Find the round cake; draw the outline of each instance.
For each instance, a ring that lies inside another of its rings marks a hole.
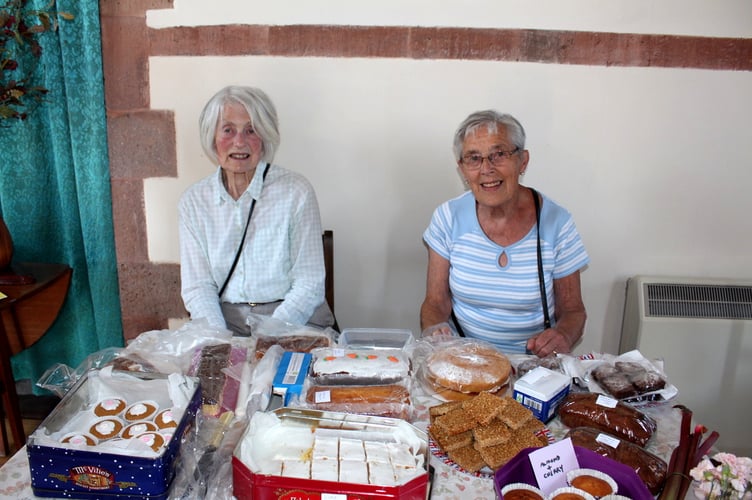
[[[158,406],[156,402],[152,401],[140,401],[129,406],[124,413],[124,418],[130,422],[149,419],[158,411]]]
[[[105,417],[96,421],[90,426],[89,433],[96,438],[100,440],[105,440],[113,438],[119,435],[124,426],[122,421],[114,417]]]
[[[97,443],[96,439],[86,433],[75,432],[64,435],[60,442],[78,446],[95,446]]]
[[[587,492],[597,498],[616,493],[618,487],[614,479],[599,470],[582,468],[569,471],[567,474],[567,483],[571,486]]]
[[[121,398],[114,397],[108,398],[101,401],[94,407],[94,414],[99,417],[112,416],[117,416],[126,408],[127,404],[125,400]]]
[[[492,347],[473,342],[454,343],[444,347],[438,348],[426,359],[426,374],[428,379],[442,387],[462,393],[475,393],[485,391],[495,391],[505,384],[511,372],[511,364],[507,357]]]
[[[543,500],[544,497],[540,489],[525,483],[514,483],[505,485],[502,489],[502,498],[505,500]]]
[[[153,422],[147,421],[138,421],[140,422],[135,422],[124,427],[121,433],[121,437],[125,439],[130,439],[134,437],[143,433],[157,430],[157,426]]]
[[[582,490],[572,487],[562,487],[564,488],[559,488],[551,493],[551,494],[548,498],[551,500],[595,500],[592,495]]]
[[[159,451],[161,447],[165,444],[165,440],[163,436],[156,432],[146,432],[134,437],[138,440],[151,447],[155,451]]]
[[[168,408],[158,413],[154,419],[155,423],[159,429],[164,429],[173,428],[177,427],[177,423],[174,419],[172,409]]]

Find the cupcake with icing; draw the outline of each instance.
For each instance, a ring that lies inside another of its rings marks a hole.
[[[130,439],[135,437],[146,432],[157,431],[157,425],[150,421],[139,421],[127,425],[123,429],[120,436],[124,439]]]
[[[168,429],[177,427],[177,422],[174,420],[172,408],[168,408],[159,412],[154,419],[155,423],[159,429]]]
[[[127,407],[127,403],[124,399],[117,397],[111,397],[102,400],[97,403],[93,410],[94,414],[98,417],[117,416]]]
[[[134,439],[138,440],[150,447],[155,451],[159,451],[165,443],[165,439],[160,433],[156,432],[145,432],[135,437]]]
[[[123,422],[119,419],[115,417],[106,417],[99,419],[92,424],[89,429],[89,433],[100,441],[114,438],[119,435],[124,426]]]
[[[570,486],[578,488],[587,492],[594,496],[596,499],[617,493],[618,487],[616,481],[609,475],[599,470],[586,468],[582,468],[572,470],[567,473],[567,481]]]
[[[98,440],[89,434],[81,432],[72,432],[65,435],[61,438],[60,442],[76,446],[95,446]]]
[[[503,500],[544,500],[544,495],[540,489],[527,483],[512,483],[505,485],[501,490]]]
[[[132,404],[126,409],[123,415],[126,421],[131,422],[151,419],[157,412],[159,408],[158,404],[156,402],[148,400],[144,400]]]

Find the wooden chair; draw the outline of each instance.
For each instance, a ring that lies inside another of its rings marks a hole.
[[[336,318],[334,304],[334,255],[333,230],[324,230],[322,237],[323,244],[326,275],[325,282],[325,298],[335,318],[333,329],[340,332]]]

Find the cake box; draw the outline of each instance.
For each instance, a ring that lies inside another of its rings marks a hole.
[[[134,500],[146,498],[166,499],[176,471],[176,463],[182,438],[194,423],[196,413],[201,403],[200,385],[198,379],[177,374],[171,375],[160,374],[107,371],[115,380],[123,376],[122,382],[137,387],[140,382],[151,388],[165,387],[165,394],[155,391],[149,393],[150,397],[172,402],[171,396],[167,395],[168,377],[174,387],[178,385],[179,396],[172,394],[182,402],[175,410],[175,415],[182,414],[177,421],[177,426],[169,430],[171,436],[164,431],[165,444],[156,453],[142,452],[131,455],[125,450],[101,452],[96,449],[100,446],[70,445],[59,444],[58,436],[74,423],[81,420],[101,392],[93,389],[101,387],[99,382],[100,370],[90,370],[73,386],[34,432],[27,439],[27,453],[30,467],[31,485],[34,495],[38,497],[97,498],[116,498],[120,500]]]
[[[307,376],[312,359],[312,355],[308,353],[285,351],[281,359],[279,367],[273,380],[273,393],[283,397],[284,405],[287,405],[294,398],[300,396]]]
[[[512,397],[518,402],[530,409],[538,420],[545,423],[553,418],[559,403],[570,391],[570,378],[565,374],[540,366],[528,372],[514,383],[513,393]]]
[[[254,473],[243,460],[243,446],[257,446],[256,442],[246,440],[253,428],[251,423],[237,446],[232,458],[233,480],[233,495],[238,500],[382,500],[390,499],[409,500],[426,500],[429,486],[428,442],[426,433],[403,420],[392,418],[284,407],[272,412],[283,426],[291,426],[282,430],[289,433],[289,439],[294,442],[296,430],[303,433],[321,432],[345,441],[351,438],[379,441],[401,440],[398,436],[408,437],[418,449],[416,454],[421,465],[399,485],[383,486],[361,482],[344,482],[329,480],[296,478],[273,474]],[[312,461],[326,459],[316,458],[315,450],[307,450],[302,453]]]

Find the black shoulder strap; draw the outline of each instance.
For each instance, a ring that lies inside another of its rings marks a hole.
[[[535,207],[536,215],[537,250],[537,259],[539,282],[540,291],[544,317],[544,328],[546,329],[551,328],[551,324],[550,319],[547,301],[547,297],[543,272],[541,244],[540,239],[540,203],[538,193],[533,188],[529,187],[533,197]]]
[[[248,216],[240,243],[233,262],[228,274],[217,296],[221,298],[236,267],[245,242],[249,225],[256,201],[253,197],[249,210]],[[267,163],[262,176],[262,181],[265,180],[270,167],[270,163]],[[263,190],[263,183],[262,188]]]

